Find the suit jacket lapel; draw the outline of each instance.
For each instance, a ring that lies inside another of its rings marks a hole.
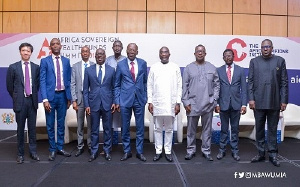
[[[82,74],[82,70],[83,64],[81,60],[81,64],[80,62],[78,66],[77,66],[79,74],[79,76],[81,79],[82,81],[83,79],[84,74],[83,76]]]
[[[240,70],[235,64],[234,69],[234,70],[231,83],[233,83],[237,80],[239,80],[236,78],[240,77],[238,75],[240,74]]]
[[[141,70],[142,66],[141,68],[141,62],[137,59],[138,68],[138,72],[136,76],[136,82],[138,77],[140,74]]]
[[[107,72],[108,74],[108,70],[106,69],[108,69],[106,65],[107,64],[104,64],[105,68],[105,74],[103,78],[102,84],[105,82],[106,78],[108,76]]]
[[[96,73],[97,70],[96,65],[92,65],[91,67],[91,71],[92,75],[97,81],[100,85],[100,83],[99,80],[97,76],[97,71]]]
[[[48,62],[50,67],[53,71],[56,77],[55,67],[54,69],[54,63],[52,57],[52,55],[48,56]]]
[[[24,87],[24,77],[22,67],[22,61],[20,61],[17,65],[17,69],[18,73],[22,76],[20,76],[21,78],[21,82]]]

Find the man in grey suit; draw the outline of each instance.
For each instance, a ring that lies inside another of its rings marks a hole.
[[[81,54],[82,60],[74,64],[72,68],[71,81],[71,91],[73,108],[76,112],[77,116],[77,139],[78,143],[77,147],[78,149],[75,154],[76,158],[84,152],[84,123],[85,117],[86,115],[87,125],[87,143],[89,151],[90,154],[91,152],[91,125],[90,116],[85,114],[85,111],[83,99],[83,88],[84,72],[87,67],[89,67],[95,63],[90,61],[89,60],[90,54],[90,50],[88,46],[85,46],[81,48]]]
[[[33,46],[28,43],[22,43],[19,47],[21,57],[21,61],[19,61],[10,65],[7,72],[6,82],[7,90],[12,98],[13,100],[13,109],[16,115],[17,129],[17,142],[18,150],[17,163],[21,165],[24,161],[24,133],[25,123],[27,119],[27,124],[29,136],[29,145],[30,157],[34,160],[38,161],[40,160],[37,154],[36,145],[36,120],[38,105],[38,92],[40,84],[39,82],[40,78],[40,69],[38,65],[30,62],[30,58],[33,51]]]
[[[277,158],[278,151],[277,142],[277,127],[279,119],[279,112],[285,110],[288,102],[288,80],[285,60],[281,57],[272,54],[273,45],[272,40],[266,39],[261,42],[261,51],[262,55],[255,58],[251,59],[249,68],[248,83],[249,107],[254,110],[256,133],[256,139],[258,151],[258,155],[251,160],[252,163],[266,160],[265,159],[265,124],[267,119],[267,148],[269,156],[269,161],[275,166],[279,167],[280,164]]]
[[[225,155],[228,135],[229,123],[230,121],[231,129],[231,135],[230,142],[233,160],[239,161],[240,159],[238,152],[239,152],[238,145],[238,140],[240,115],[246,113],[247,97],[247,91],[245,74],[243,68],[233,63],[234,53],[232,49],[226,49],[223,53],[223,59],[226,64],[217,69],[219,77],[220,83],[220,92],[218,101],[218,105],[216,107],[216,113],[220,113],[221,124],[220,143],[220,148],[217,157],[218,160],[222,159]]]
[[[183,86],[182,101],[185,108],[188,122],[187,127],[187,154],[185,157],[186,160],[191,160],[195,156],[196,150],[196,131],[198,122],[201,115],[202,133],[202,146],[201,148],[204,158],[209,161],[213,161],[211,154],[211,141],[212,121],[213,113],[214,109],[217,104],[217,100],[219,97],[219,92],[220,86],[218,74],[216,70],[216,67],[209,62],[205,61],[206,51],[205,47],[203,45],[199,45],[195,47],[195,53],[194,53],[196,60],[188,65],[186,67],[183,74]]]

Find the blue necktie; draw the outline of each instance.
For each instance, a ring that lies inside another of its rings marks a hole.
[[[101,85],[102,82],[102,66],[100,65],[98,76],[98,79]]]

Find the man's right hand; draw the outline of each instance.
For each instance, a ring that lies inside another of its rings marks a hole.
[[[151,103],[149,103],[148,108],[149,112],[153,115],[153,104]]]
[[[215,112],[218,113],[220,113],[220,106],[216,106],[215,108]]]
[[[188,106],[184,106],[187,113],[190,113],[191,111],[191,105],[186,105]]]
[[[73,104],[73,109],[76,111],[78,111],[78,106],[76,101],[74,101]]]
[[[90,109],[90,107],[86,107],[86,109],[85,110],[87,115],[90,115],[91,114]]]
[[[256,101],[252,100],[250,101],[249,102],[249,108],[253,110],[255,110],[255,102]]]
[[[49,102],[48,101],[44,101],[46,102],[43,102],[44,108],[46,112],[50,113],[51,111],[51,107]]]
[[[120,112],[120,105],[116,104],[115,107],[118,112]]]

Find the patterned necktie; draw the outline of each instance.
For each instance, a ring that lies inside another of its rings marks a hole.
[[[29,62],[24,62],[25,66],[25,90],[26,96],[29,96],[31,92],[30,81],[29,71],[29,67],[28,66]]]
[[[129,63],[131,64],[131,68],[130,70],[134,83],[135,81],[135,73],[134,66],[134,62]]]
[[[85,68],[87,68],[88,64],[89,63],[84,63]]]
[[[61,90],[61,73],[60,68],[59,57],[57,56],[58,57],[54,57],[56,58],[56,62],[57,74],[57,80],[56,78],[57,84],[57,89],[58,91]]]
[[[102,82],[102,66],[100,65],[98,76],[98,79],[101,85]]]
[[[231,65],[228,65],[227,75],[229,83],[231,83]]]

